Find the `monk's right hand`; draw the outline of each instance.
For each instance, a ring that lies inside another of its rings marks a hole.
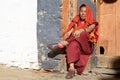
[[[76,37],[76,38],[80,36],[80,33],[84,31],[84,29],[78,29],[80,30],[76,30],[74,33],[74,37]]]

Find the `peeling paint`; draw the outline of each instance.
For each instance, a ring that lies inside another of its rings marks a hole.
[[[45,11],[39,11],[38,14],[40,16],[42,16],[46,13],[48,12]]]
[[[61,0],[38,0],[38,13],[37,17],[38,17],[37,25],[38,23],[37,28],[38,45],[39,55],[38,53],[39,57],[39,63],[43,63],[41,64],[42,66],[42,68],[51,68],[51,69],[56,67],[58,66],[58,62],[56,61],[53,60],[55,59],[50,60],[47,55],[50,50],[47,48],[47,44],[54,43],[59,41],[61,37],[60,38],[61,34],[61,23],[60,25],[61,21],[60,23],[61,19],[60,20],[61,16],[60,18],[61,14],[60,16],[61,4]],[[60,58],[58,55],[57,58]],[[50,63],[54,63],[55,64],[50,64]],[[46,4],[47,3],[49,4]]]

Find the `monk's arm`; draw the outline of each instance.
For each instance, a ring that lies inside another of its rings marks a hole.
[[[87,32],[92,32],[94,29],[98,24],[99,23],[94,23],[90,25],[89,24],[88,28],[83,29]]]

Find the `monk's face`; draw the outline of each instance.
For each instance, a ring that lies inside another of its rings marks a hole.
[[[84,6],[85,7],[81,7],[79,14],[80,12],[80,18],[83,20],[85,20],[86,16],[86,7]]]

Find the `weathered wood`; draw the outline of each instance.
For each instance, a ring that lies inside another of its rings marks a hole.
[[[62,0],[61,11],[61,27],[62,35],[64,33],[69,24],[71,20],[76,14],[77,10],[76,12],[77,6],[77,0]]]
[[[98,0],[97,5],[98,3],[97,7],[98,5],[97,11],[98,11],[97,15],[98,13],[99,27],[100,25],[99,29],[98,33],[99,31],[99,38],[98,42],[97,53],[100,54],[100,47],[102,46],[104,49],[105,50],[104,55],[115,56],[120,55],[120,38],[119,34],[120,30],[119,26],[120,20],[120,15],[119,17],[120,10],[120,6],[119,8],[120,1],[118,0]]]
[[[115,55],[120,55],[119,51],[120,53],[120,34],[119,36],[120,30],[120,0],[117,0],[116,5],[116,34],[115,32],[116,36],[116,52],[117,54]]]

